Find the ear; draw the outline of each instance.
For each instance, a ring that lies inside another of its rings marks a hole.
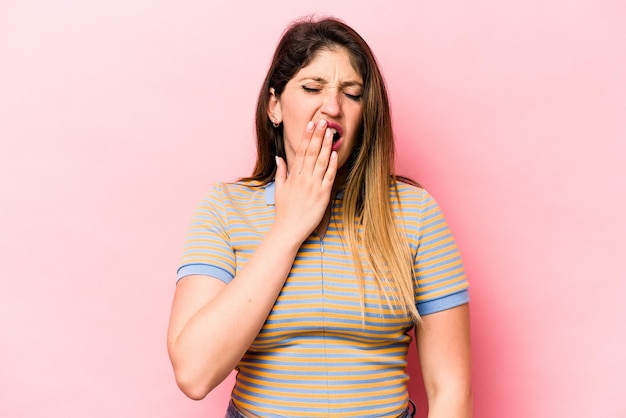
[[[276,125],[280,124],[282,121],[282,116],[281,109],[280,100],[277,96],[273,87],[269,89],[270,96],[267,108],[268,116],[271,122]]]

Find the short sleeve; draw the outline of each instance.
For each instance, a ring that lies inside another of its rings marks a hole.
[[[223,185],[219,183],[214,185],[207,195],[198,206],[192,220],[184,246],[181,263],[177,272],[177,280],[190,275],[200,274],[214,277],[226,283],[230,282],[235,275],[235,254],[230,242],[228,230],[228,218],[225,207]]]
[[[427,315],[461,305],[469,301],[468,284],[462,259],[455,241],[439,206],[433,197],[427,191],[422,190],[421,198],[417,208],[418,223],[417,246],[414,256],[415,288],[416,305],[420,315]]]

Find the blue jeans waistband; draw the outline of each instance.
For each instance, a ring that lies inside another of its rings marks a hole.
[[[236,408],[231,400],[229,404],[224,418],[248,418]],[[405,411],[396,418],[408,418],[415,417],[416,411],[416,407],[414,403],[409,399],[409,405]]]

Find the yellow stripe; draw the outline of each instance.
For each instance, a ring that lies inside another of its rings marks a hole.
[[[467,289],[469,287],[465,282],[460,284],[452,287],[448,289],[441,290],[436,292],[431,292],[426,295],[419,295],[416,299],[420,302],[425,300],[429,300],[441,296],[449,294],[454,293]]]

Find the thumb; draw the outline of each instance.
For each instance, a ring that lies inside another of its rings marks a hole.
[[[281,157],[277,156],[275,156],[276,162],[276,166],[275,183],[277,188],[281,188],[284,183],[285,183],[287,175],[286,165],[284,161]]]

